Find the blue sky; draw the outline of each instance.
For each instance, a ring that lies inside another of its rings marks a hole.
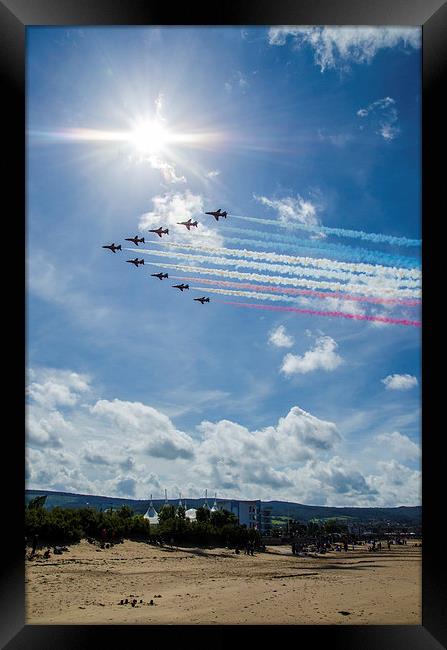
[[[205,488],[223,497],[282,499],[321,505],[414,505],[420,503],[420,326],[420,307],[401,302],[419,299],[420,246],[413,243],[421,236],[420,191],[420,29],[386,28],[31,28],[27,29],[27,256],[28,302],[27,486],[142,498],[150,495],[203,496]],[[281,311],[288,308],[357,315],[357,319]],[[171,276],[192,278],[189,292],[173,290]],[[220,207],[230,214],[217,222],[203,212]],[[277,311],[230,305],[225,301],[279,307]],[[147,231],[160,225],[171,229],[161,240]],[[190,218],[200,223],[189,233],[176,223]],[[138,248],[123,239],[137,234],[147,240]],[[101,246],[121,242],[124,251],[113,254]],[[124,262],[138,255],[146,260],[138,269]],[[169,270],[170,279],[160,282],[149,274]],[[209,294],[211,302],[202,306],[191,298]],[[401,300],[400,304],[369,302],[364,298]],[[373,242],[369,233],[384,235]],[[188,268],[208,269],[207,275]],[[336,236],[323,229],[340,229]],[[379,319],[406,321],[404,325]]]

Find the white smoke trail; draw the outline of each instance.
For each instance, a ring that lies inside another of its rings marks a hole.
[[[232,249],[224,247],[211,247],[199,244],[163,242],[154,241],[147,243],[172,248],[180,248],[236,257],[264,260],[275,263],[276,262],[289,265],[296,264],[307,268],[312,267],[329,270],[323,276],[349,280],[352,273],[362,275],[387,277],[393,280],[401,280],[400,284],[407,286],[418,286],[421,278],[421,272],[415,269],[406,269],[376,265],[341,262],[324,258],[317,258],[298,256],[289,256],[266,251],[258,252],[245,249]],[[339,270],[348,272],[344,275],[333,275]],[[360,276],[355,279],[362,281]]]
[[[421,240],[410,239],[403,237],[392,236],[376,233],[367,233],[363,231],[356,231],[347,229],[324,227],[325,226],[316,227],[300,223],[290,223],[284,224],[280,221],[230,214],[231,218],[233,218],[285,228],[299,229],[311,232],[323,233],[341,237],[364,239],[378,243],[387,243],[400,246],[421,246]]]
[[[350,319],[381,322],[391,324],[397,324],[417,326],[422,324],[418,321],[404,319],[400,319],[375,315],[360,314],[340,312],[335,310],[327,311],[310,309],[290,308],[283,308],[298,313],[313,315],[339,317]],[[250,291],[243,291],[205,287],[194,287],[189,288],[197,291],[229,296],[246,297],[257,300],[262,300],[283,302],[300,303],[299,299],[283,296],[278,296]],[[239,304],[244,307],[244,302]],[[277,307],[270,309],[282,309]]]
[[[174,269],[189,273],[193,272],[202,275],[209,275],[226,278],[230,278],[247,281],[273,284],[279,286],[287,286],[302,287],[312,289],[342,292],[348,290],[352,293],[358,293],[361,295],[382,295],[386,293],[388,297],[419,299],[421,295],[420,291],[406,290],[402,289],[398,291],[389,290],[385,291],[382,287],[375,290],[361,285],[349,285],[333,282],[312,281],[312,280],[274,276],[220,269],[207,268],[182,264],[163,263],[163,267]],[[150,265],[160,267],[160,262],[145,262],[145,265]],[[196,256],[186,256],[193,259]]]
[[[280,296],[272,294],[258,292],[226,289],[221,289],[208,287],[190,286],[190,289],[202,292],[210,292],[224,295],[248,297],[263,300],[287,302],[298,304],[302,301],[298,298],[294,298],[286,295]]]
[[[246,229],[226,225],[222,232],[228,240],[227,231],[242,235],[247,235],[249,239],[231,236],[230,239],[243,245],[247,244],[255,247],[268,246],[287,251],[295,251],[305,249],[323,251],[327,254],[331,253],[336,254],[338,258],[355,262],[369,262],[375,264],[383,264],[391,266],[400,266],[404,268],[420,268],[420,263],[418,259],[401,255],[394,255],[379,251],[328,242],[324,240],[300,239],[291,235],[285,235],[278,233],[271,233],[266,231]]]

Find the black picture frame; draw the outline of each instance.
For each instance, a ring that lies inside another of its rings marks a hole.
[[[14,233],[18,232],[21,221],[25,239],[25,220],[19,219],[26,211],[25,178],[25,28],[34,25],[269,25],[293,24],[310,25],[392,25],[423,26],[423,125],[422,154],[423,324],[422,334],[423,474],[423,536],[422,625],[406,626],[292,626],[150,626],[49,626],[25,625],[23,541],[24,438],[15,427],[11,436],[14,441],[3,455],[4,477],[7,465],[13,470],[7,482],[7,496],[4,500],[4,518],[16,523],[8,536],[8,549],[4,559],[0,594],[1,646],[13,650],[40,648],[47,650],[95,647],[118,644],[124,648],[144,643],[157,644],[175,642],[185,645],[223,647],[232,641],[275,647],[285,641],[345,649],[433,650],[447,646],[447,594],[439,527],[444,509],[441,480],[444,462],[441,450],[443,431],[435,428],[435,373],[426,369],[432,363],[436,346],[436,321],[431,297],[433,275],[442,275],[438,257],[434,255],[434,226],[443,220],[441,195],[445,165],[442,161],[445,105],[441,98],[447,46],[447,4],[439,0],[303,0],[246,0],[238,3],[222,0],[204,5],[186,3],[172,11],[168,7],[140,0],[0,0],[0,61],[7,134],[12,138],[6,152],[5,187],[13,197]],[[17,351],[24,340],[25,315],[14,330],[19,339]],[[10,406],[17,413],[22,413],[23,403],[20,398]],[[14,362],[17,367],[19,358],[16,354]]]

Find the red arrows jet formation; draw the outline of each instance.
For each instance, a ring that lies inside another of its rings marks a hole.
[[[178,225],[185,225],[189,232],[191,230],[189,229],[193,226],[197,228],[198,224],[198,222],[196,221],[192,222],[191,217],[188,221],[182,222],[177,222]]]
[[[136,258],[132,260],[127,260],[126,262],[134,264],[137,268],[140,265],[144,265],[144,259],[139,260],[136,256]]]
[[[148,231],[151,232],[158,234],[159,237],[162,237],[163,234],[169,234],[169,230],[168,228],[164,229],[162,229],[162,227],[157,228],[159,229],[153,229]]]
[[[227,213],[226,211],[222,212],[220,208],[216,211],[205,212],[205,214],[212,215],[216,220],[217,222],[219,219],[219,217],[227,218]]]
[[[126,238],[125,241],[129,241],[134,243],[137,247],[139,243],[145,243],[145,241],[144,237],[140,238],[139,239],[137,235],[133,238]]]
[[[122,251],[121,245],[114,246],[116,245],[113,243],[110,245],[103,245],[102,247],[110,250],[114,253],[118,250]]]
[[[227,212],[220,209],[220,208],[216,211],[211,211],[204,213],[214,217],[217,222],[221,218],[227,218]],[[190,231],[191,227],[198,228],[198,222],[190,218],[186,221],[182,222],[177,222],[178,225],[183,225]],[[165,234],[169,234],[169,229],[160,227],[156,229],[151,229],[148,231],[157,234],[160,238]],[[125,241],[133,242],[137,246],[141,243],[145,243],[144,237],[139,238],[136,234],[134,238],[125,238]],[[110,250],[114,253],[122,250],[121,245],[117,245],[113,244],[101,246]],[[126,260],[127,263],[132,263],[137,267],[140,265],[144,265],[144,259],[140,259],[137,257],[131,260]],[[151,277],[157,277],[159,280],[168,279],[168,273],[159,272],[157,273],[151,274]],[[176,285],[170,285],[174,288],[178,288],[182,293],[185,290],[189,290],[189,284],[182,284]],[[202,297],[192,299],[202,304],[209,303],[211,298],[203,296]]]

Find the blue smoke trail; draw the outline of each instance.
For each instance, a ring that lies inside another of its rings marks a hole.
[[[398,266],[410,269],[416,269],[420,268],[420,263],[418,259],[410,257],[398,255],[393,255],[388,253],[340,244],[331,243],[323,241],[294,238],[293,234],[289,236],[276,233],[239,228],[225,225],[222,230],[223,236],[228,231],[244,234],[251,236],[257,237],[263,241],[257,241],[254,239],[246,239],[231,236],[231,240],[241,244],[261,248],[269,244],[276,249],[286,251],[299,251],[303,249],[322,251],[336,255],[338,259],[355,262],[363,262],[376,263],[393,266]]]
[[[322,226],[317,227],[295,222],[286,224],[287,226],[280,221],[274,220],[256,218],[230,214],[232,218],[240,219],[279,227],[304,230],[309,232],[322,233],[342,237],[361,239],[378,243],[386,243],[398,246],[421,246],[421,240],[411,239],[404,237],[399,237],[375,233],[367,233],[363,231],[359,231],[337,228],[333,228]]]

